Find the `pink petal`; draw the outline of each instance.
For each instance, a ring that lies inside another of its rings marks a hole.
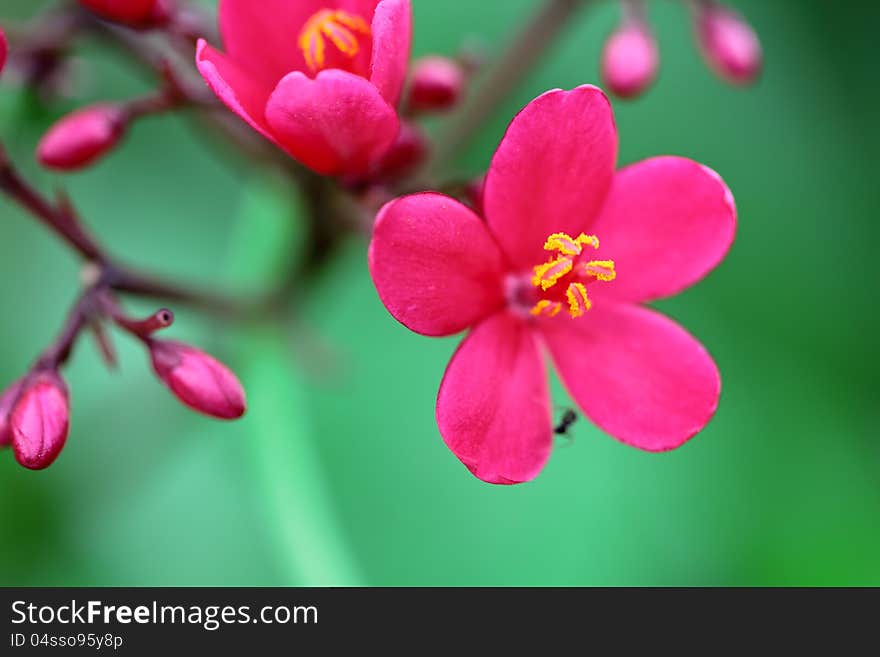
[[[370,79],[390,105],[397,106],[406,75],[411,43],[412,21],[410,0],[382,0],[377,6],[372,22],[372,33],[373,43]]]
[[[482,221],[468,208],[452,198],[436,193],[421,193],[394,200],[384,206],[377,216],[368,257],[371,274],[381,300],[396,319],[415,332],[433,336],[450,335],[461,331],[500,309],[504,302],[502,282],[503,261],[499,250]]]
[[[617,154],[617,136],[610,104],[604,94],[596,87],[585,85],[570,91],[555,90],[547,92],[530,103],[514,118],[494,156],[485,182],[484,207],[489,225],[507,256],[516,266],[527,269],[547,259],[542,247],[550,234],[561,231],[577,235],[596,215],[611,184]]]
[[[230,58],[253,74],[261,76],[267,85],[273,85],[285,75],[293,70],[306,70],[306,65],[297,41],[303,26],[314,13],[326,8],[329,3],[321,0],[259,0],[259,8],[255,7],[254,0],[220,0],[218,12],[220,30],[224,46]]]
[[[723,259],[733,241],[736,229],[736,211],[732,194],[718,175],[706,167],[686,159],[674,157],[656,157],[619,170],[600,217],[589,230],[600,238],[602,257],[615,260],[617,276],[613,282],[592,287],[596,294],[632,301],[645,301],[672,295],[700,280]]]
[[[542,324],[544,336],[560,376],[572,397],[595,424],[622,442],[649,451],[664,451],[679,447],[703,428],[715,413],[720,392],[720,375],[712,358],[701,344],[674,321],[654,311],[638,306],[605,301],[598,304],[581,319],[560,318]]]
[[[347,72],[332,69],[322,71],[313,80],[298,72],[290,73],[282,79],[270,97],[266,110],[266,117],[277,140],[294,157],[320,174],[331,175],[364,173],[392,144],[399,130],[399,122],[396,112],[380,95],[375,87],[365,79]]]
[[[341,9],[359,16],[370,24],[378,0],[259,0],[259,9],[255,8],[255,0],[221,0],[219,7],[220,30],[225,47],[231,58],[253,72],[266,78],[269,84],[275,84],[285,75],[293,71],[306,71],[307,67],[298,43],[300,32],[310,17],[322,9]]]
[[[440,433],[449,448],[476,477],[489,483],[512,484],[531,480],[540,472],[549,457],[552,445],[551,419],[546,374],[539,347],[533,331],[520,319],[506,313],[497,313],[477,326],[464,340],[450,362],[439,390],[436,413]]]
[[[265,109],[271,90],[268,86],[262,84],[230,58],[211,47],[201,38],[197,44],[196,63],[199,71],[211,89],[223,103],[258,132],[274,142],[274,139],[264,117]]]

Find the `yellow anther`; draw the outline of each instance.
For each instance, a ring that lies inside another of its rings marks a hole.
[[[557,281],[571,271],[574,262],[568,257],[562,255],[541,265],[534,266],[535,275],[532,280],[533,285],[540,286],[545,291],[557,283]]]
[[[557,251],[562,254],[572,256],[579,255],[582,249],[576,240],[565,233],[560,233],[551,234],[544,245],[544,249],[550,251]]]
[[[553,302],[543,299],[537,302],[530,312],[534,316],[538,316],[543,313],[551,317],[556,316],[561,310],[562,304],[559,302]]]
[[[370,27],[364,19],[354,14],[341,10],[331,10],[325,9],[314,14],[305,24],[299,36],[298,43],[307,64],[312,71],[322,69],[326,61],[326,48],[325,37],[329,39],[337,48],[341,52],[349,57],[353,57],[359,53],[360,45],[355,32],[368,37],[371,33]]]
[[[572,318],[576,318],[581,316],[591,308],[591,302],[587,295],[585,286],[581,283],[577,282],[569,285],[566,291],[566,296],[569,303],[569,312]]]
[[[597,250],[599,246],[599,242],[597,237],[593,235],[586,235],[582,233],[575,239],[563,232],[559,232],[550,235],[544,245],[544,249],[550,251],[557,251],[563,255],[576,256],[581,254],[583,246],[591,246]]]
[[[616,277],[615,264],[613,260],[596,260],[587,262],[584,266],[584,270],[587,275],[592,276],[601,281],[613,281]]]
[[[577,243],[586,246],[592,246],[593,249],[599,249],[599,241],[597,236],[593,235],[586,235],[582,232],[576,239]]]

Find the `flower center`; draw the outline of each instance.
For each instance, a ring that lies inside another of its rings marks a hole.
[[[531,283],[534,287],[533,296],[537,296],[537,300],[529,311],[532,316],[556,316],[565,306],[571,318],[578,318],[590,310],[592,303],[587,293],[586,286],[596,281],[607,282],[613,281],[616,276],[614,260],[590,260],[586,249],[591,246],[594,251],[600,247],[597,236],[581,234],[575,239],[564,233],[554,233],[547,238],[544,249],[558,254],[546,262],[534,267],[534,274],[531,278]]]
[[[362,17],[345,11],[324,9],[311,16],[299,34],[298,44],[303,54],[306,63],[313,73],[324,69],[327,61],[327,51],[326,40],[329,39],[339,52],[351,59],[357,55],[361,48],[360,39],[371,36],[370,26]]]

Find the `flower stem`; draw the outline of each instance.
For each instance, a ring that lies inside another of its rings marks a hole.
[[[442,171],[489,117],[497,105],[503,101],[527,72],[536,65],[544,51],[570,21],[576,11],[592,0],[545,0],[544,5],[513,41],[488,74],[483,84],[468,102],[452,118],[437,140],[437,149],[432,168],[434,172]]]

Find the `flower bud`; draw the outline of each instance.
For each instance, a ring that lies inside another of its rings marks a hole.
[[[425,159],[429,151],[427,140],[420,128],[412,123],[404,122],[395,141],[379,163],[378,170],[378,177],[387,180],[394,180],[406,175],[420,165]]]
[[[648,27],[638,21],[630,20],[623,23],[608,39],[605,44],[602,57],[602,76],[606,87],[614,94],[622,98],[634,98],[647,89],[656,77],[658,66],[658,55],[655,41]]]
[[[12,431],[10,421],[11,412],[16,401],[18,400],[22,385],[24,379],[19,379],[6,388],[0,395],[0,447],[4,447],[10,445],[12,441]]]
[[[451,59],[439,56],[428,56],[416,61],[413,65],[413,70],[408,99],[409,109],[416,111],[442,111],[450,108],[456,104],[460,97],[464,88],[466,75],[461,66]]]
[[[157,23],[167,17],[167,9],[161,0],[79,0],[80,4],[103,18],[109,20],[130,25],[144,25]]]
[[[736,13],[726,8],[708,2],[700,6],[696,18],[696,30],[701,50],[709,66],[720,77],[734,84],[748,84],[754,81],[760,72],[762,65],[762,51],[760,43],[752,27]]]
[[[243,415],[246,408],[245,393],[236,376],[224,365],[205,353],[188,345],[169,341],[149,340],[149,345],[152,362],[155,372],[178,399],[186,405],[199,412],[222,419],[236,419]]]
[[[26,468],[37,470],[45,468],[53,463],[62,449],[67,439],[69,427],[69,406],[67,386],[56,371],[44,370],[33,374],[24,380],[17,400],[14,405],[10,419],[12,434],[12,442],[16,460]]]
[[[113,148],[124,134],[126,126],[125,114],[117,105],[97,104],[76,111],[63,117],[52,126],[42,138],[37,147],[37,157],[40,163],[49,168],[68,171],[80,169],[88,166],[96,161]]]
[[[0,27],[0,73],[2,73],[4,67],[6,62],[8,51],[8,46],[6,38],[4,33],[2,27]]]

